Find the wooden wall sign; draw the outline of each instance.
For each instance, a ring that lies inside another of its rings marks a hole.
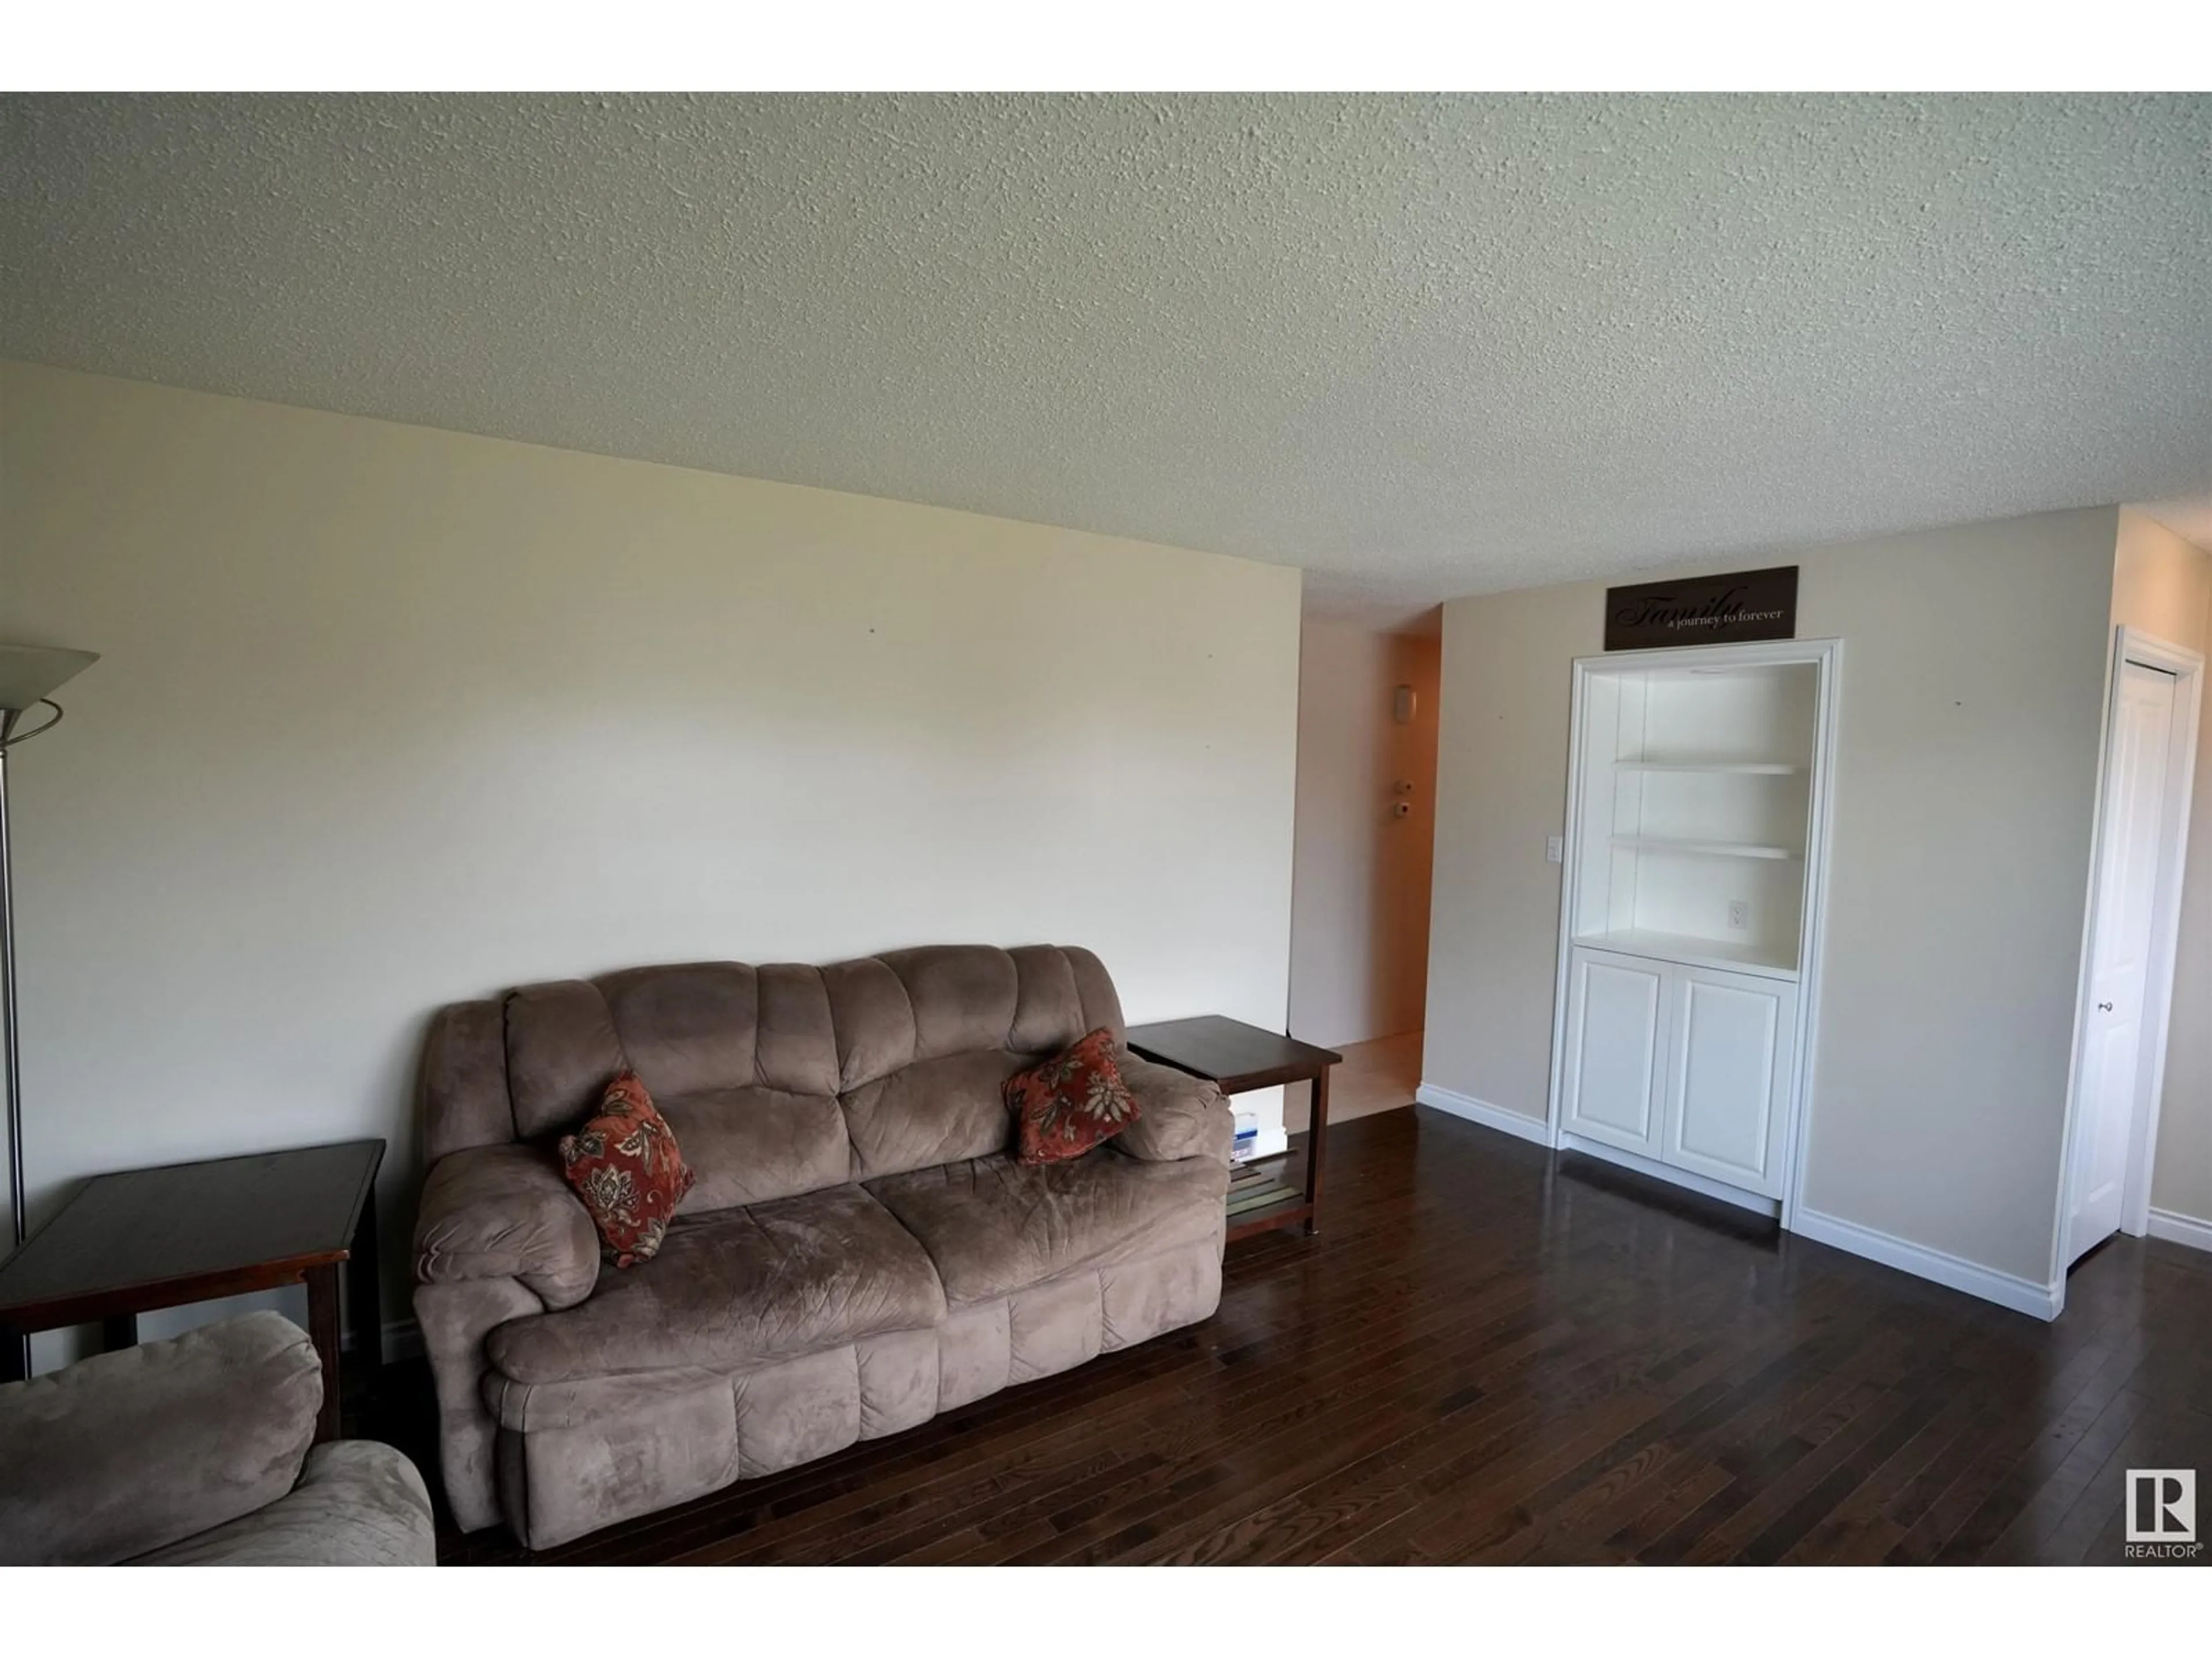
[[[1648,583],[1607,589],[1604,647],[1608,651],[1795,638],[1798,567],[1784,567],[1673,581]]]

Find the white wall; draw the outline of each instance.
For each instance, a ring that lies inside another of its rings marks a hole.
[[[1430,869],[1434,825],[1436,702],[1439,647],[1434,639],[1377,632],[1350,623],[1309,620],[1302,629],[1290,1000],[1291,1033],[1328,1047],[1415,1030],[1422,1020],[1428,943]],[[1394,690],[1401,684],[1413,688],[1416,707],[1413,720],[1401,726],[1394,717]],[[1402,798],[1412,810],[1402,818],[1392,808]],[[1401,780],[1413,787],[1401,797],[1394,787]]]
[[[1825,987],[1814,1062],[1805,1203],[1812,1210],[2040,1285],[2048,1283],[2094,810],[2117,514],[2100,508],[1975,526],[1757,560],[1801,566],[1800,636],[1844,639]],[[1424,1081],[1538,1119],[1546,1114],[1560,869],[1544,861],[1544,837],[1563,830],[1571,659],[1601,650],[1602,582],[1462,599],[1446,607],[1437,860]]]
[[[381,1193],[396,1265],[418,1180],[409,1100],[418,1041],[432,1007],[523,981],[688,958],[819,961],[929,940],[1074,941],[1101,952],[1134,1021],[1216,1010],[1279,1029],[1286,1009],[1300,574],[1296,570],[982,517],[15,365],[0,367],[0,639],[94,648],[104,659],[68,689],[66,726],[13,758],[28,1175],[34,1219],[85,1172],[368,1134],[392,1139]],[[406,1280],[387,1267],[386,1315],[404,1314]]]
[[[2206,708],[2201,726],[2166,1064],[2152,1182],[2153,1207],[2212,1227],[2212,708]],[[2112,621],[2136,627],[2171,643],[2204,653],[2212,645],[2212,556],[2141,514],[2124,510],[2120,515]]]

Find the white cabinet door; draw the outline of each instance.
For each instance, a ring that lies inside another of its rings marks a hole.
[[[1772,1199],[1783,1196],[1783,1158],[1789,1126],[1797,987],[1787,981],[1696,968],[1671,966],[1666,970],[1669,1047],[1664,1091],[1663,1161]]]
[[[1561,1085],[1561,1127],[1566,1133],[1655,1157],[1660,1146],[1661,1091],[1664,1057],[1662,969],[1656,963],[1577,949],[1571,955],[1567,1016]]]

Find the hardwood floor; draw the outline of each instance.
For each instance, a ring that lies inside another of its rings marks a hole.
[[[1279,1233],[1232,1249],[1222,1308],[1212,1322],[954,1412],[927,1426],[600,1534],[534,1559],[568,1563],[1063,1562],[2104,1562],[2121,1559],[2125,1468],[2212,1467],[2212,1257],[2165,1243],[2117,1238],[2076,1269],[2065,1316],[2048,1326],[1794,1237],[1735,1212],[1418,1108],[1335,1127],[1324,1232],[1312,1242]],[[442,1557],[458,1564],[526,1559],[500,1531],[443,1540]],[[411,1410],[410,1445],[430,1468],[425,1416]]]

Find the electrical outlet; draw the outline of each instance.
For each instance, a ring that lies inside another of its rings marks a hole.
[[[1736,899],[1729,902],[1728,908],[1728,925],[1732,931],[1748,931],[1750,910],[1748,900]]]
[[[1564,840],[1562,836],[1554,836],[1546,838],[1546,859],[1548,863],[1556,865],[1564,863]]]

